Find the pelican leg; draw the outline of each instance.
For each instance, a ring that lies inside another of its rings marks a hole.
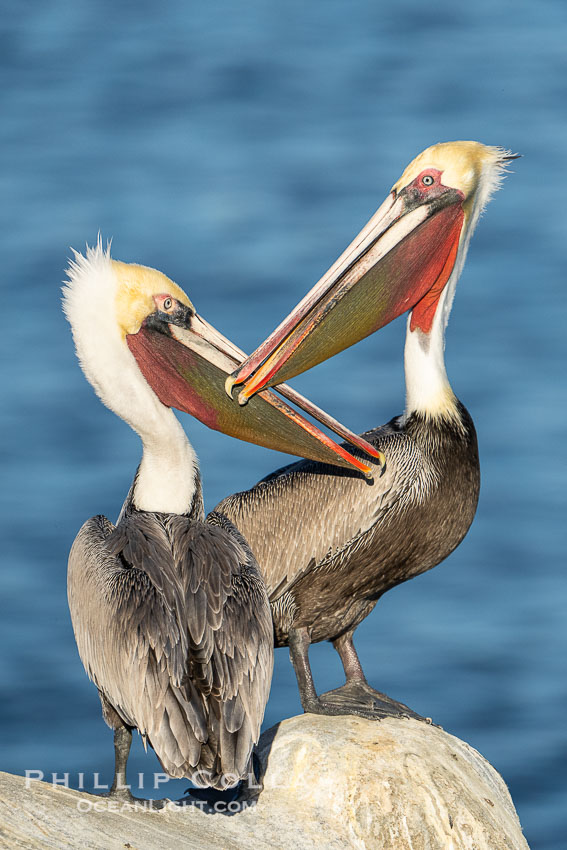
[[[424,718],[405,705],[394,700],[373,688],[368,684],[353,642],[353,630],[342,635],[332,642],[341,659],[346,677],[346,683],[341,687],[325,693],[321,695],[320,699],[323,703],[344,707],[344,713],[361,714],[366,717],[378,720],[387,717],[403,717],[423,720]]]
[[[297,629],[290,629],[288,639],[291,660],[294,668],[298,684],[302,706],[305,712],[324,713],[318,710],[319,702],[315,688],[308,655],[310,640],[307,628],[302,627]]]
[[[290,629],[288,637],[291,660],[296,673],[302,706],[305,713],[311,713],[325,715],[342,715],[351,714],[376,719],[375,714],[365,705],[352,699],[327,699],[327,693],[319,698],[315,688],[308,656],[310,640],[307,628]],[[331,696],[336,692],[330,692]]]
[[[114,730],[115,771],[112,785],[109,792],[101,795],[105,797],[129,803],[139,803],[150,804],[148,808],[158,809],[163,808],[169,801],[168,799],[154,800],[135,797],[127,784],[127,763],[130,751],[132,739],[131,728],[126,725],[112,706],[99,690],[104,721]]]
[[[368,685],[352,640],[353,631],[348,633],[335,640],[333,644],[341,658],[347,679],[346,684],[341,687],[318,696],[315,688],[308,656],[310,640],[307,628],[290,629],[288,639],[291,659],[296,673],[302,706],[305,713],[313,713],[327,715],[355,715],[374,720],[378,720],[388,717],[399,717],[424,719],[408,707],[375,690]]]
[[[131,746],[132,736],[131,730],[127,726],[123,725],[114,729],[115,771],[112,785],[108,796],[129,800],[135,800],[126,781],[126,772],[127,762]]]

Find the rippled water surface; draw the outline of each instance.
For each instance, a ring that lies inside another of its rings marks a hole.
[[[476,420],[481,450],[483,487],[476,521],[464,543],[440,568],[390,592],[358,630],[358,651],[371,681],[477,747],[500,771],[510,787],[529,842],[542,850],[563,849],[567,827],[564,504],[565,482],[565,290],[566,10],[564,2],[377,3],[200,4],[82,4],[53,1],[40,6],[14,5],[1,16],[0,160],[4,370],[1,408],[3,477],[0,654],[2,769],[69,772],[75,786],[82,771],[90,788],[94,770],[107,782],[112,770],[112,737],[100,717],[98,698],[77,657],[67,609],[65,582],[67,551],[82,520],[100,511],[115,519],[139,458],[139,439],[97,400],[78,368],[59,302],[59,286],[71,248],[112,236],[114,257],[158,267],[186,288],[201,313],[247,351],[254,347],[332,262],[379,204],[408,161],[431,142],[469,137],[524,153],[479,226],[457,294],[447,337],[447,365],[453,386]],[[295,381],[298,388],[358,431],[387,420],[403,408],[403,320]],[[218,435],[183,417],[201,461],[207,508],[281,464],[284,457]],[[279,651],[266,725],[300,711],[295,680],[284,649]],[[339,666],[331,647],[318,644],[312,654],[317,684],[322,691],[340,682]],[[158,763],[136,743],[132,769],[150,774]]]

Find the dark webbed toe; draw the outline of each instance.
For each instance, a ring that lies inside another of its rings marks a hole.
[[[325,693],[319,697],[319,702],[333,710],[328,711],[329,714],[352,714],[378,720],[388,717],[409,718],[421,720],[426,720],[406,705],[396,701],[384,694],[374,689],[365,682],[349,682],[341,687]]]
[[[168,803],[172,802],[169,798],[157,799],[151,799],[135,797],[127,787],[113,788],[108,792],[99,795],[109,800],[138,806],[141,805],[146,809],[156,810],[163,809]]]

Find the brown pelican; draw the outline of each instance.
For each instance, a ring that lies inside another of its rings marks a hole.
[[[330,270],[282,324],[227,381],[227,391],[244,382],[239,398],[242,405],[260,389],[290,378],[343,349],[409,310],[405,350],[406,406],[404,414],[362,436],[386,455],[386,472],[372,481],[307,460],[279,469],[250,490],[228,497],[214,509],[235,523],[247,539],[259,563],[270,596],[277,646],[289,645],[305,712],[354,713],[374,717],[409,711],[368,686],[353,643],[353,632],[387,590],[435,566],[451,553],[467,533],[476,510],[480,481],[476,434],[471,417],[451,389],[444,366],[444,333],[456,286],[476,224],[512,155],[502,149],[471,142],[437,144],[424,151],[408,166],[381,207]],[[347,684],[320,697],[316,693],[308,657],[309,644],[329,639],[341,657]]]
[[[83,371],[103,402],[140,435],[144,454],[116,526],[103,516],[92,517],[79,531],[69,557],[68,598],[79,653],[88,674],[99,690],[103,715],[115,735],[115,774],[111,793],[132,800],[126,784],[126,765],[134,727],[154,749],[165,771],[172,777],[189,777],[199,786],[230,787],[245,775],[253,746],[258,737],[271,682],[273,655],[273,630],[268,599],[256,562],[245,539],[228,519],[214,512],[205,519],[197,458],[170,406],[192,413],[211,426],[253,442],[348,465],[351,461],[364,471],[367,467],[334,444],[268,390],[252,414],[243,416],[224,394],[224,380],[235,364],[229,343],[198,315],[183,290],[158,271],[113,260],[100,244],[70,264],[63,302]]]

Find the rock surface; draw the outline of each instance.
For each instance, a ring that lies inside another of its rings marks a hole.
[[[272,847],[281,850],[347,850],[528,850],[509,792],[500,776],[475,749],[438,728],[415,720],[391,719],[375,722],[353,717],[324,717],[308,715],[288,719],[264,734],[258,750],[265,770],[263,791],[257,803],[230,817],[186,806],[151,812],[139,811],[96,797],[41,782],[31,782],[26,790],[24,778],[0,773],[0,848],[98,850],[178,850],[192,847],[201,850],[267,850]]]

